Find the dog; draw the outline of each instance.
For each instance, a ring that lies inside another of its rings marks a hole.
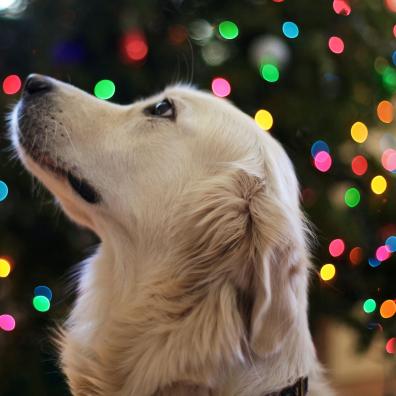
[[[225,99],[182,85],[171,86],[156,96],[124,106],[98,99],[70,85],[45,76],[31,74],[26,80],[21,98],[11,114],[10,133],[13,146],[25,167],[45,185],[73,221],[93,231],[102,240],[96,254],[84,262],[79,277],[77,300],[66,322],[57,332],[56,342],[60,350],[60,364],[74,396],[261,396],[308,395],[333,396],[333,392],[326,382],[315,352],[307,321],[307,290],[311,265],[308,242],[312,236],[300,207],[298,182],[291,162],[281,145],[267,132],[262,131],[251,118]]]

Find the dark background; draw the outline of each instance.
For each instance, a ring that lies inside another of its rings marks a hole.
[[[367,261],[388,236],[396,234],[395,176],[383,168],[380,160],[383,149],[396,147],[393,124],[386,125],[377,120],[376,107],[380,100],[391,99],[396,88],[396,72],[391,58],[396,44],[393,28],[396,18],[389,6],[391,1],[351,1],[352,12],[348,16],[335,14],[331,1],[298,0],[182,1],[37,0],[28,2],[15,0],[12,6],[1,10],[4,0],[0,0],[0,79],[15,73],[23,79],[31,72],[46,74],[73,84],[91,93],[99,80],[110,79],[116,84],[116,91],[111,100],[120,103],[128,103],[161,90],[170,83],[181,81],[190,82],[202,89],[210,90],[213,77],[222,76],[231,83],[232,89],[229,99],[252,117],[260,107],[269,110],[275,118],[271,133],[282,142],[294,162],[302,186],[304,207],[316,228],[318,242],[313,251],[313,260],[318,270],[325,263],[334,263],[337,270],[335,278],[327,283],[313,275],[311,294],[311,324],[314,332],[318,337],[323,319],[331,317],[349,324],[359,335],[358,349],[364,350],[377,332],[383,332],[385,340],[396,337],[396,318],[382,319],[377,308],[372,314],[363,313],[362,306],[365,299],[374,298],[379,306],[386,299],[396,299],[396,263],[393,257],[373,269]],[[64,381],[57,368],[55,354],[48,338],[48,330],[66,317],[74,298],[73,283],[67,281],[73,265],[90,255],[99,242],[95,236],[75,226],[59,210],[48,193],[34,181],[12,156],[6,136],[6,115],[20,95],[8,95],[0,91],[0,108],[4,122],[0,123],[1,151],[0,179],[8,184],[9,195],[0,205],[0,256],[9,258],[13,272],[6,278],[0,278],[0,314],[13,314],[17,327],[11,332],[0,331],[0,395],[67,395]],[[260,76],[258,65],[251,59],[255,43],[262,49],[270,36],[269,52],[284,48],[289,59],[283,63],[279,58],[280,80],[270,84]],[[331,148],[333,164],[329,172],[321,173],[313,167],[310,151],[313,143],[319,139],[325,140]],[[148,54],[143,60],[134,62],[125,58],[124,39],[131,32],[140,32],[148,46]],[[41,313],[32,307],[33,289],[38,285],[48,285],[54,294],[49,312]],[[361,146],[350,138],[351,125],[359,119],[369,127],[369,140]],[[233,20],[239,27],[239,36],[233,40],[225,40],[218,34],[218,24],[224,20]],[[350,162],[355,154],[365,155],[369,163],[368,172],[359,178],[351,170]],[[354,186],[361,190],[362,200],[356,208],[346,207],[342,197],[345,190]],[[389,183],[386,192],[378,196],[370,190],[370,181],[374,175],[384,175]],[[346,242],[346,252],[336,259],[329,256],[328,243],[337,236]],[[282,23],[288,20],[297,22],[301,34],[295,39],[289,39],[282,34]],[[343,37],[346,51],[338,55],[331,52],[326,44],[332,35]],[[349,251],[356,246],[362,247],[363,255],[361,263],[353,265],[349,259]],[[205,55],[211,50],[215,55],[228,54],[215,65]],[[209,26],[210,37],[197,39],[203,26]]]

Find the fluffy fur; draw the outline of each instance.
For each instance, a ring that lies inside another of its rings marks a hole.
[[[311,396],[332,396],[332,392],[322,380],[307,322],[307,290],[310,262],[307,244],[307,226],[299,206],[298,185],[291,162],[278,142],[255,125],[254,121],[225,100],[184,86],[170,87],[157,96],[124,107],[100,101],[72,86],[50,79],[52,91],[34,100],[25,97],[15,108],[11,121],[12,141],[23,163],[57,197],[65,212],[75,221],[100,236],[101,244],[95,255],[83,263],[79,279],[77,300],[69,317],[57,336],[61,365],[74,396],[204,396],[261,396],[291,385],[301,376],[309,376]],[[64,176],[68,171],[89,182],[101,197],[100,203],[89,203],[79,196]],[[176,109],[176,120],[147,115],[144,109],[165,98],[171,99]],[[49,164],[63,171],[57,173],[47,168]]]

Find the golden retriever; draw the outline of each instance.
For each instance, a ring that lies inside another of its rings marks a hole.
[[[291,162],[279,143],[269,133],[261,131],[253,120],[226,100],[185,86],[174,86],[151,98],[123,106],[100,100],[72,86],[44,76],[32,75],[26,81],[22,97],[11,115],[11,140],[22,162],[55,196],[71,219],[97,234],[102,242],[96,254],[84,263],[79,279],[77,302],[58,336],[61,366],[74,396],[122,396],[209,395],[218,396],[313,395],[328,396],[334,394],[322,379],[321,368],[317,360],[307,321],[307,292],[310,264],[307,242],[308,228],[300,209],[298,184]]]

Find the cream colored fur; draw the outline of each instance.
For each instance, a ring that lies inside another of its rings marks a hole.
[[[46,137],[47,145],[42,151],[50,152],[53,160],[75,170],[97,188],[102,197],[102,202],[90,205],[74,193],[67,181],[40,167],[25,151],[19,143],[18,104],[12,120],[13,142],[24,164],[56,196],[66,213],[79,224],[89,228],[101,238],[101,244],[94,256],[86,260],[79,276],[78,297],[70,315],[57,338],[61,357],[60,362],[74,396],[183,396],[187,395],[240,396],[261,396],[293,384],[300,376],[309,376],[311,396],[329,396],[334,394],[323,381],[307,322],[307,291],[310,263],[306,239],[309,235],[299,204],[298,185],[291,162],[280,145],[269,133],[261,131],[252,119],[223,99],[183,86],[170,87],[157,96],[124,107],[101,101],[69,85],[53,80],[57,90],[48,95],[52,104],[51,111],[37,109],[37,116],[50,127]],[[173,101],[177,109],[176,121],[147,117],[142,109],[166,97]]]

